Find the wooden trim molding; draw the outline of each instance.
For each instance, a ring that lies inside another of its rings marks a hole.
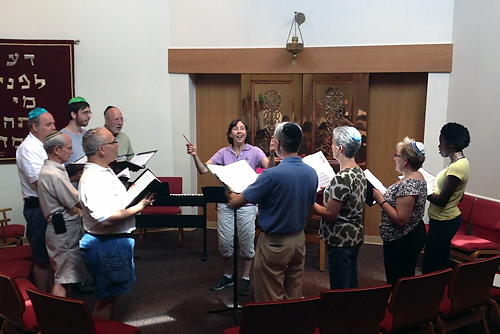
[[[214,49],[168,49],[168,73],[201,74],[257,74],[308,73],[312,74],[321,73],[389,73],[420,72],[449,73],[452,69],[453,44],[424,44],[422,45],[392,45],[370,46],[320,47],[306,47],[304,51],[297,55],[297,64],[292,65],[292,55],[283,48]]]

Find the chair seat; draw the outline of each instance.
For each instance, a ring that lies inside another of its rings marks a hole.
[[[180,207],[170,206],[149,206],[151,207],[147,207],[140,213],[143,215],[174,215],[181,214],[182,211],[181,211]]]
[[[18,260],[33,260],[31,249],[29,245],[25,245],[23,246],[4,248],[0,248],[0,263]]]
[[[29,296],[27,294],[26,290],[27,288],[32,289],[36,289],[36,288],[33,283],[29,280],[25,278],[17,278],[16,280],[15,278],[16,284],[17,284],[20,291],[24,300],[27,301],[29,300]]]
[[[380,323],[380,329],[385,332],[390,332],[392,331],[394,322],[393,321],[393,315],[390,313],[389,308],[388,306],[386,309],[384,320]]]
[[[18,260],[20,261],[2,262],[0,268],[0,273],[8,276],[14,278],[29,278],[33,267],[33,262],[24,260]]]
[[[24,330],[28,331],[29,332],[34,331],[38,331],[39,328],[38,325],[34,308],[30,300],[28,298],[25,303],[26,308],[24,313],[23,314],[23,322]],[[26,292],[23,293],[26,294]]]
[[[493,299],[500,300],[500,288],[494,287],[493,286],[490,290],[490,297]]]
[[[140,329],[132,326],[115,321],[96,318],[93,318],[94,323],[96,331],[96,334],[102,333],[103,334],[135,334],[140,333]]]
[[[10,224],[6,226],[4,226],[5,236],[6,238],[19,237],[23,237],[25,232],[25,227],[24,225],[14,224]],[[0,228],[0,232],[2,231]]]
[[[440,314],[445,316],[450,314],[451,311],[452,301],[448,296],[448,290],[449,286],[446,286],[444,294],[443,299],[440,304],[439,309]]]
[[[468,235],[455,235],[451,242],[451,246],[463,250],[470,252],[480,250],[496,250],[500,249],[500,244],[496,243],[492,241],[474,236]]]

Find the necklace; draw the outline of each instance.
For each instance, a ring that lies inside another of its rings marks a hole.
[[[465,156],[461,156],[459,157],[453,161],[451,161],[449,165],[450,165],[461,159],[465,158]]]

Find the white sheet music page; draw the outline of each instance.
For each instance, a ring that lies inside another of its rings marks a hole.
[[[494,287],[500,288],[500,274],[496,273],[498,274],[495,274],[493,284]]]
[[[156,152],[157,151],[152,151],[150,152],[140,153],[134,156],[134,157],[129,161],[139,166],[145,166],[146,164]]]
[[[141,193],[152,181],[156,179],[155,175],[150,171],[146,170],[129,188],[127,191],[126,199],[125,200],[125,204],[127,205]]]
[[[315,169],[318,176],[318,187],[317,192],[323,187],[327,187],[335,175],[335,173],[330,164],[322,152],[319,151],[315,153],[307,156],[302,159],[304,163]]]
[[[211,171],[211,173],[218,177],[220,181],[230,188],[233,192],[237,193],[241,193],[250,185],[255,182],[258,176],[257,174],[245,160],[241,160],[239,161],[225,166],[219,165],[214,165],[206,164],[207,168]]]
[[[436,189],[436,177],[424,169],[422,168],[421,167],[418,171],[422,174],[427,184],[427,195],[429,195],[433,194],[435,189]]]
[[[366,178],[373,186],[384,194],[387,190],[387,189],[378,178],[376,178],[372,172],[368,169],[367,168],[364,172]]]

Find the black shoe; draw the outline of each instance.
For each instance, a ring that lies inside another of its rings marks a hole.
[[[234,279],[232,278],[228,278],[225,276],[223,276],[220,280],[211,287],[211,290],[216,291],[218,291],[223,289],[226,287],[233,286],[234,284]]]
[[[240,295],[246,296],[244,295],[249,295],[251,291],[251,284],[250,280],[245,279],[241,279],[240,286],[238,290]]]
[[[95,289],[91,280],[87,280],[84,282],[80,283],[76,283],[72,284],[72,290],[78,293],[85,295],[93,295],[91,294],[95,293]]]

